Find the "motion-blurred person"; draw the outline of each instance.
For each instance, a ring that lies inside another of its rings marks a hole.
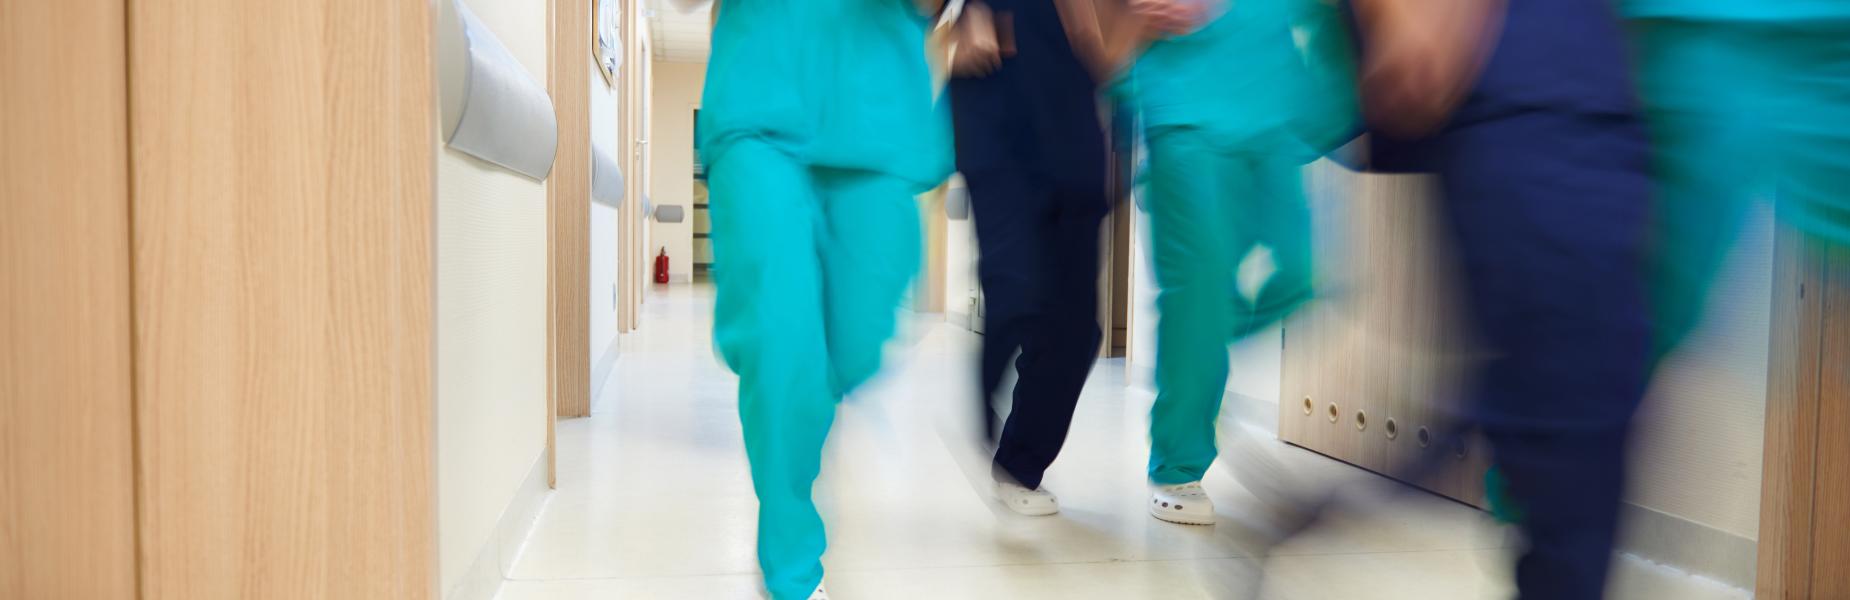
[[[1073,50],[1054,0],[973,0],[964,5],[956,28],[958,42],[949,89],[956,133],[957,166],[967,183],[980,252],[979,275],[986,304],[979,393],[982,421],[995,448],[992,467],[998,500],[1016,513],[1038,516],[1058,513],[1057,497],[1041,486],[1043,475],[1063,447],[1081,390],[1095,360],[1102,333],[1097,323],[1100,225],[1109,208],[1105,140],[1096,99],[1098,83]],[[1012,358],[1017,373],[1012,408],[997,437],[994,400]]]
[[[1661,359],[1697,326],[1711,285],[1754,200],[1778,197],[1781,216],[1825,238],[1850,242],[1850,152],[1850,3],[1834,0],[1624,0],[1621,4],[1634,44],[1640,94],[1652,135],[1659,186],[1655,213],[1652,299],[1656,326],[1654,355]]]
[[[1461,418],[1487,438],[1510,497],[1519,506],[1526,545],[1515,571],[1522,598],[1602,598],[1617,524],[1629,427],[1648,380],[1652,334],[1647,316],[1644,270],[1652,193],[1649,149],[1634,97],[1625,42],[1612,5],[1605,0],[1495,3],[1488,0],[1354,0],[1363,49],[1362,88],[1376,169],[1432,171],[1439,175],[1445,219],[1454,238],[1470,326],[1490,356],[1474,372]]]
[[[1648,278],[1653,331],[1652,366],[1662,363],[1699,325],[1713,284],[1754,203],[1778,197],[1781,217],[1827,240],[1850,244],[1850,207],[1842,192],[1850,183],[1850,73],[1850,3],[1822,0],[1771,2],[1740,0],[1628,0],[1618,3],[1631,41],[1640,101],[1651,138],[1655,181]]]
[[[895,312],[920,260],[920,228],[914,196],[941,182],[950,170],[948,119],[936,108],[923,43],[929,15],[937,10],[904,0],[726,0],[717,10],[700,127],[714,197],[715,258],[728,267],[716,276],[715,339],[727,364],[740,375],[740,413],[753,482],[759,500],[758,557],[766,587],[774,600],[822,597],[824,528],[810,494],[838,401],[879,369],[882,345],[895,329]]]
[[[1255,0],[1215,1],[1133,0],[1130,7],[1168,35],[1148,45],[1116,86],[1116,94],[1138,112],[1148,152],[1145,180],[1155,281],[1159,284],[1155,377],[1158,394],[1151,412],[1152,445],[1147,474],[1154,487],[1148,511],[1158,519],[1181,524],[1214,524],[1214,507],[1199,483],[1217,455],[1216,425],[1229,371],[1228,344],[1280,320],[1312,297],[1311,223],[1300,170],[1354,127],[1354,106],[1348,77],[1305,51],[1321,44],[1300,45],[1294,37],[1319,40],[1337,23],[1328,5],[1310,0]]]

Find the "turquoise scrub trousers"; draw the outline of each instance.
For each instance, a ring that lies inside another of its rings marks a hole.
[[[708,171],[716,271],[715,342],[726,363],[740,376],[739,408],[746,451],[759,504],[757,550],[766,588],[775,600],[807,599],[823,578],[824,526],[810,495],[838,402],[881,367],[881,347],[894,331],[896,313],[920,262],[921,227],[914,197],[941,182],[951,169],[948,110],[936,102],[925,54],[925,31],[930,21],[911,0],[727,0],[719,4],[698,127]]]
[[[1850,105],[1850,9],[1844,5],[1766,4],[1677,0],[1639,0],[1625,4],[1635,15],[1630,22],[1640,95],[1651,129],[1659,191],[1654,213],[1652,286],[1655,332],[1654,358],[1662,359],[1698,326],[1711,288],[1754,200],[1775,197],[1781,218],[1825,240],[1850,241],[1850,205],[1843,191],[1850,186]]]
[[[718,265],[714,336],[725,361],[740,377],[740,417],[759,508],[758,556],[767,588],[775,599],[806,598],[821,582],[825,532],[811,494],[838,401],[879,370],[882,346],[895,329],[896,311],[920,262],[920,226],[914,183],[878,172],[812,167],[767,142],[739,141],[709,168],[715,256]]]
[[[1229,344],[1278,321],[1312,297],[1311,220],[1301,181],[1302,159],[1220,148],[1197,130],[1177,127],[1154,130],[1149,136],[1145,207],[1149,216],[1153,271],[1159,291],[1155,378],[1158,394],[1151,411],[1152,448],[1148,468],[1149,478],[1158,485],[1171,485],[1199,481],[1216,458],[1215,428],[1229,372]],[[1262,256],[1269,255],[1274,268],[1256,289],[1250,282],[1264,273]],[[1247,286],[1240,284],[1242,265],[1250,261]]]
[[[1138,58],[1128,75],[1115,91],[1140,113],[1148,155],[1144,178],[1154,276],[1159,287],[1155,377],[1158,393],[1151,412],[1149,479],[1160,486],[1199,481],[1216,457],[1216,426],[1229,372],[1228,344],[1281,320],[1312,297],[1311,221],[1300,168],[1354,132],[1357,114],[1342,18],[1330,4],[1308,0],[1241,0],[1228,4],[1228,11],[1197,32],[1156,42]]]

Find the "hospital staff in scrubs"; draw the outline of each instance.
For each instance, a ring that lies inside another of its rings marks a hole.
[[[1063,447],[1081,392],[1097,356],[1102,334],[1097,321],[1100,227],[1109,210],[1105,137],[1096,100],[1099,84],[1071,42],[1055,0],[973,0],[965,4],[958,26],[972,43],[984,36],[1009,40],[1009,48],[972,61],[981,44],[959,43],[957,76],[949,81],[959,170],[967,184],[980,254],[978,269],[985,305],[978,395],[979,417],[995,447],[992,470],[998,502],[1020,514],[1041,517],[1059,512],[1057,498],[1040,483]],[[994,399],[1012,365],[1017,376],[1007,417],[998,431]]]
[[[1630,41],[1640,103],[1651,139],[1655,197],[1652,205],[1648,267],[1653,371],[1699,326],[1712,286],[1754,203],[1777,198],[1780,217],[1825,241],[1850,244],[1850,162],[1850,3],[1828,0],[1625,0],[1618,4]],[[1509,516],[1521,510],[1508,501],[1500,472],[1491,471],[1492,506]]]
[[[1655,205],[1652,304],[1656,318],[1654,354],[1660,360],[1697,326],[1714,279],[1753,202],[1776,197],[1780,216],[1804,230],[1843,244],[1850,238],[1850,148],[1850,3],[1837,0],[1625,0],[1619,4],[1632,38],[1640,95],[1652,137],[1659,188]]]
[[[758,556],[767,590],[774,600],[821,597],[825,528],[810,495],[837,403],[880,368],[882,346],[894,331],[897,308],[920,262],[920,224],[914,196],[939,184],[951,170],[948,115],[936,104],[925,52],[925,35],[933,8],[907,0],[726,0],[717,11],[699,126],[711,194],[717,291],[714,334],[722,358],[740,376],[739,409],[754,488],[759,500]]]
[[[1202,525],[1215,523],[1213,505],[1199,483],[1216,457],[1216,425],[1229,371],[1228,344],[1282,319],[1313,297],[1311,223],[1300,170],[1352,127],[1355,111],[1347,80],[1329,64],[1310,60],[1297,40],[1314,38],[1337,23],[1326,5],[1306,0],[1240,0],[1192,4],[1205,25],[1149,44],[1115,87],[1115,93],[1138,114],[1148,152],[1144,180],[1158,312],[1155,382],[1158,394],[1151,412],[1148,476],[1154,487],[1148,510],[1159,520]]]
[[[1603,597],[1625,479],[1625,451],[1633,418],[1648,380],[1653,345],[1645,278],[1652,201],[1651,154],[1631,79],[1625,35],[1609,0],[1512,1],[1504,8],[1485,2],[1436,3],[1429,0],[1355,0],[1363,50],[1362,89],[1372,130],[1373,167],[1437,173],[1444,219],[1453,240],[1470,329],[1488,357],[1472,373],[1461,420],[1486,438],[1511,501],[1518,507],[1525,544],[1516,569],[1516,586],[1524,599],[1586,599]],[[1456,20],[1460,7],[1477,14]]]

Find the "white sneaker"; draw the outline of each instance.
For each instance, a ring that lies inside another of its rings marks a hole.
[[[1155,518],[1172,523],[1192,525],[1213,525],[1216,520],[1212,501],[1197,481],[1178,485],[1154,486],[1149,510]]]
[[[812,594],[808,600],[829,600],[825,587],[826,586],[820,585]]]
[[[997,481],[996,486],[996,496],[998,501],[1016,513],[1026,516],[1049,516],[1059,512],[1057,498],[1050,492],[1043,488],[1031,489],[1010,481]]]

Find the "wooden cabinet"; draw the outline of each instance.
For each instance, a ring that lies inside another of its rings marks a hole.
[[[1311,167],[1309,189],[1315,203],[1317,251],[1322,298],[1286,323],[1278,432],[1285,441],[1373,471],[1389,474],[1427,454],[1441,451],[1440,401],[1454,397],[1457,373],[1468,350],[1461,342],[1443,254],[1445,240],[1436,222],[1436,202],[1427,179],[1417,176],[1358,175],[1325,162]],[[1436,493],[1481,506],[1485,453],[1469,445],[1463,456],[1453,455],[1437,477],[1419,483]]]

